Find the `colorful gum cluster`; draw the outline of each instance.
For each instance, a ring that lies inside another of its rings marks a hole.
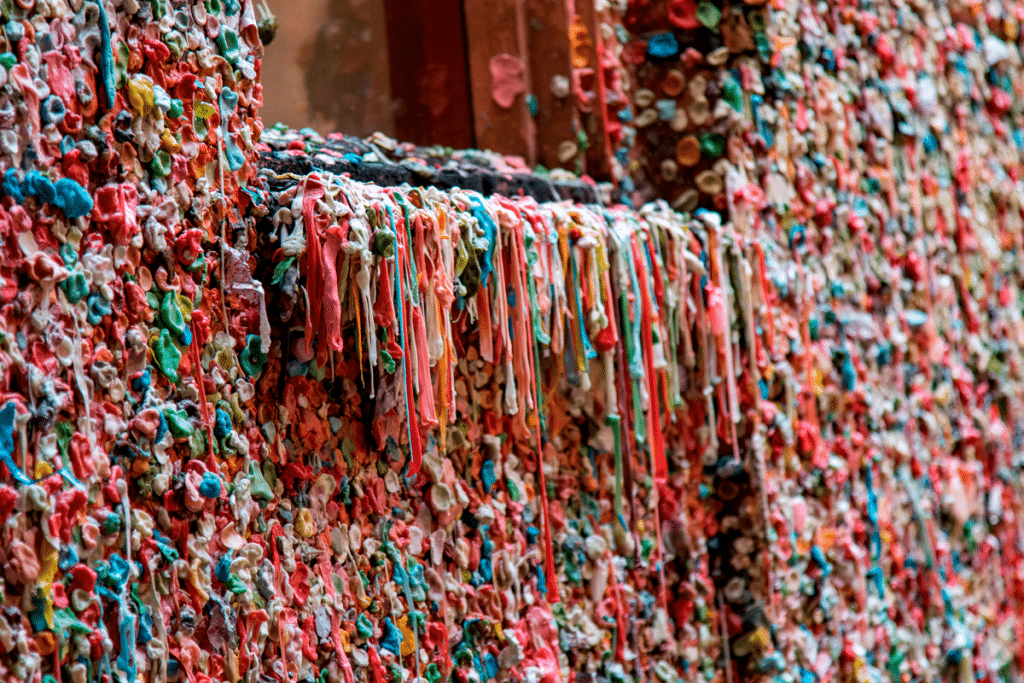
[[[1020,103],[1022,9],[1014,2],[735,3],[633,0],[608,4],[613,14],[605,28],[629,35],[621,56],[634,78],[625,92],[632,100],[625,145],[638,201],[662,195],[680,209],[715,208],[741,236],[778,255],[766,274],[774,294],[771,321],[755,320],[768,360],[748,368],[759,389],[741,400],[740,447],[752,450],[756,488],[769,522],[763,532],[770,581],[748,587],[734,581],[725,598],[749,592],[768,614],[774,653],[755,666],[743,629],[730,630],[737,676],[773,673],[773,662],[784,663],[781,680],[994,680],[1018,680],[1021,675],[1021,465],[1020,309],[1021,299],[1019,184],[1024,115]]]
[[[714,357],[724,371],[732,357],[724,331],[728,316],[720,283],[733,242],[714,213],[688,222],[664,206],[650,206],[643,213],[481,196],[474,192],[382,188],[320,173],[269,178],[268,217],[257,224],[262,271],[274,284],[267,307],[282,317],[257,388],[263,431],[273,441],[262,471],[272,470],[295,533],[311,544],[333,526],[325,573],[350,577],[339,589],[358,607],[341,631],[362,634],[352,640],[353,658],[362,646],[409,673],[483,680],[514,675],[553,681],[598,662],[591,674],[623,679],[640,676],[713,678],[722,644],[707,546],[709,537],[755,529],[762,510],[752,503],[716,517],[701,501],[712,481],[735,496],[752,488],[736,449],[719,449],[698,417],[727,395],[738,401],[736,381],[714,386],[711,372],[695,373],[699,360]],[[737,246],[739,261],[751,272],[763,272],[763,256],[751,245]],[[763,305],[761,281],[743,280],[750,312]],[[370,630],[358,631],[360,591],[366,591]],[[705,285],[714,291],[712,309],[696,304],[693,294]],[[394,591],[389,611],[374,609],[374,599]],[[374,555],[396,579],[381,585]],[[765,618],[752,603],[750,625]],[[721,336],[704,334],[712,318]]]
[[[686,214],[660,201],[638,209],[535,202],[456,189],[376,187],[323,171],[298,176],[260,167],[260,52],[255,9],[249,0],[2,1],[0,351],[0,500],[2,576],[0,674],[17,681],[417,682],[823,681],[1021,680],[1024,590],[1021,556],[1021,242],[1018,12],[1012,6],[905,3],[729,5],[682,0],[602,6],[601,61],[602,105],[623,123],[607,136],[645,196],[664,195]],[[670,179],[656,151],[665,148],[678,166]],[[287,146],[298,156],[323,144]]]
[[[251,3],[234,0],[199,2],[18,1],[0,3],[0,144],[4,166],[0,186],[0,363],[3,395],[0,404],[0,518],[4,522],[0,670],[6,680],[165,680],[206,675],[206,655],[188,636],[197,626],[211,632],[205,613],[232,616],[225,598],[210,594],[209,538],[225,529],[222,521],[201,511],[229,492],[224,461],[257,454],[262,440],[247,441],[240,397],[254,387],[225,361],[244,351],[250,326],[269,346],[269,323],[259,328],[246,308],[262,306],[261,286],[248,275],[248,252],[235,246],[252,221],[253,201],[242,187],[255,175],[261,48]]]

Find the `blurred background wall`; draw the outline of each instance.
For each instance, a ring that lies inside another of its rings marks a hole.
[[[337,131],[363,136],[378,130],[390,135],[395,134],[394,113],[396,106],[391,93],[386,15],[383,0],[268,0],[268,5],[277,18],[279,26],[275,39],[267,48],[263,64],[264,106],[260,113],[268,125],[280,122],[295,128],[312,127],[323,133]]]
[[[584,135],[584,129],[602,132],[606,112],[592,103],[596,96],[585,84],[593,81],[598,52],[592,39],[580,44],[575,68],[569,58],[573,35],[595,36],[597,23],[592,3],[580,3],[580,13],[570,16],[565,3],[552,0],[260,0],[277,19],[278,30],[266,49],[262,74],[265,105],[260,113],[267,126],[280,122],[294,128],[312,127],[322,134],[337,132],[363,137],[379,131],[403,141],[461,149],[478,147],[524,158],[551,168],[559,166],[599,177],[607,174],[608,148],[601,134]],[[588,102],[584,121],[576,110],[578,95]],[[569,90],[575,80],[581,87]]]

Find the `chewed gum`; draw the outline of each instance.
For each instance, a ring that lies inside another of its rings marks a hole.
[[[0,615],[0,674],[12,681],[319,681],[599,682],[761,680],[1020,679],[1022,397],[1020,149],[1024,144],[1018,16],[1010,6],[807,3],[613,2],[566,19],[564,72],[539,85],[524,54],[488,55],[491,95],[499,108],[525,106],[541,126],[550,95],[580,124],[555,150],[560,165],[607,181],[593,184],[559,171],[530,175],[522,159],[477,150],[458,151],[268,127],[259,118],[265,10],[248,0],[7,3],[0,57],[0,538],[5,606]]]

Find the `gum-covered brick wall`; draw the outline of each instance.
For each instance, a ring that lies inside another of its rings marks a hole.
[[[632,209],[482,196],[474,191],[375,187],[321,170],[304,176],[271,170],[266,154],[357,161],[310,132],[261,131],[259,12],[249,0],[20,0],[2,3],[0,278],[0,520],[0,672],[8,681],[161,683],[612,682],[616,683],[1022,680],[1021,359],[1020,62],[1017,6],[904,3],[725,5],[687,0],[601,4],[602,79],[611,77],[616,172],[628,170],[640,194],[671,199]],[[362,161],[386,168],[390,141],[378,135]]]
[[[235,593],[210,583],[223,552],[219,539],[239,526],[245,507],[228,507],[228,495],[244,495],[231,481],[240,459],[258,459],[263,440],[250,426],[254,385],[226,359],[247,368],[270,347],[270,325],[263,313],[263,287],[250,276],[245,238],[254,204],[244,187],[256,174],[261,44],[251,2],[19,0],[0,3],[0,153],[3,177],[0,183],[0,377],[0,501],[3,608],[0,617],[0,671],[8,681],[156,681],[203,676],[235,680],[245,671],[234,652],[259,626],[249,615],[238,621]]]
[[[718,443],[737,439],[768,524],[756,533],[768,554],[750,558],[765,568],[769,580],[759,584],[731,576],[752,542],[708,532],[710,558],[725,550],[731,566],[711,574],[725,599],[726,628],[741,677],[759,672],[789,680],[1020,680],[1024,570],[1021,565],[1022,317],[1021,151],[1024,141],[1021,78],[1021,5],[1010,2],[649,2],[607,3],[620,19],[602,27],[620,36],[622,62],[633,64],[621,157],[629,159],[637,197],[663,196],[679,210],[717,210],[743,247],[765,254],[751,324],[742,287],[747,268],[726,248],[726,281],[696,290],[689,306],[710,306],[717,287],[738,292],[727,304],[740,396],[736,437],[718,423]],[[715,485],[702,493],[707,509],[732,509],[734,492]],[[752,630],[746,609],[760,604],[769,623],[767,631]],[[709,406],[736,416],[716,380]],[[742,656],[769,641],[776,651],[760,660]],[[719,364],[708,371],[726,385],[730,367]]]

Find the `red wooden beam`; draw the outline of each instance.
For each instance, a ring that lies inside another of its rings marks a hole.
[[[469,79],[464,40],[464,27],[460,0],[385,0],[387,17],[392,99],[394,104],[395,130],[397,139],[423,145],[440,145],[462,148],[473,147],[473,134]]]
[[[527,95],[531,93],[530,64],[526,46],[525,11],[523,0],[467,0],[463,5],[465,20],[474,132],[477,147],[522,157],[532,166],[536,157],[535,127],[527,103]]]
[[[536,124],[537,162],[549,168],[561,167],[572,170],[583,170],[578,166],[582,161],[577,142],[578,118],[571,87],[572,72],[569,37],[570,18],[565,0],[526,0],[526,30],[530,69],[537,106]],[[571,155],[573,149],[578,151]]]
[[[579,104],[582,129],[586,136],[585,165],[584,171],[596,179],[607,179],[611,173],[609,165],[609,150],[606,141],[606,112],[601,80],[602,76],[598,47],[600,40],[598,19],[592,0],[582,0],[571,4],[575,14],[570,30],[574,76],[574,81],[581,95]]]

